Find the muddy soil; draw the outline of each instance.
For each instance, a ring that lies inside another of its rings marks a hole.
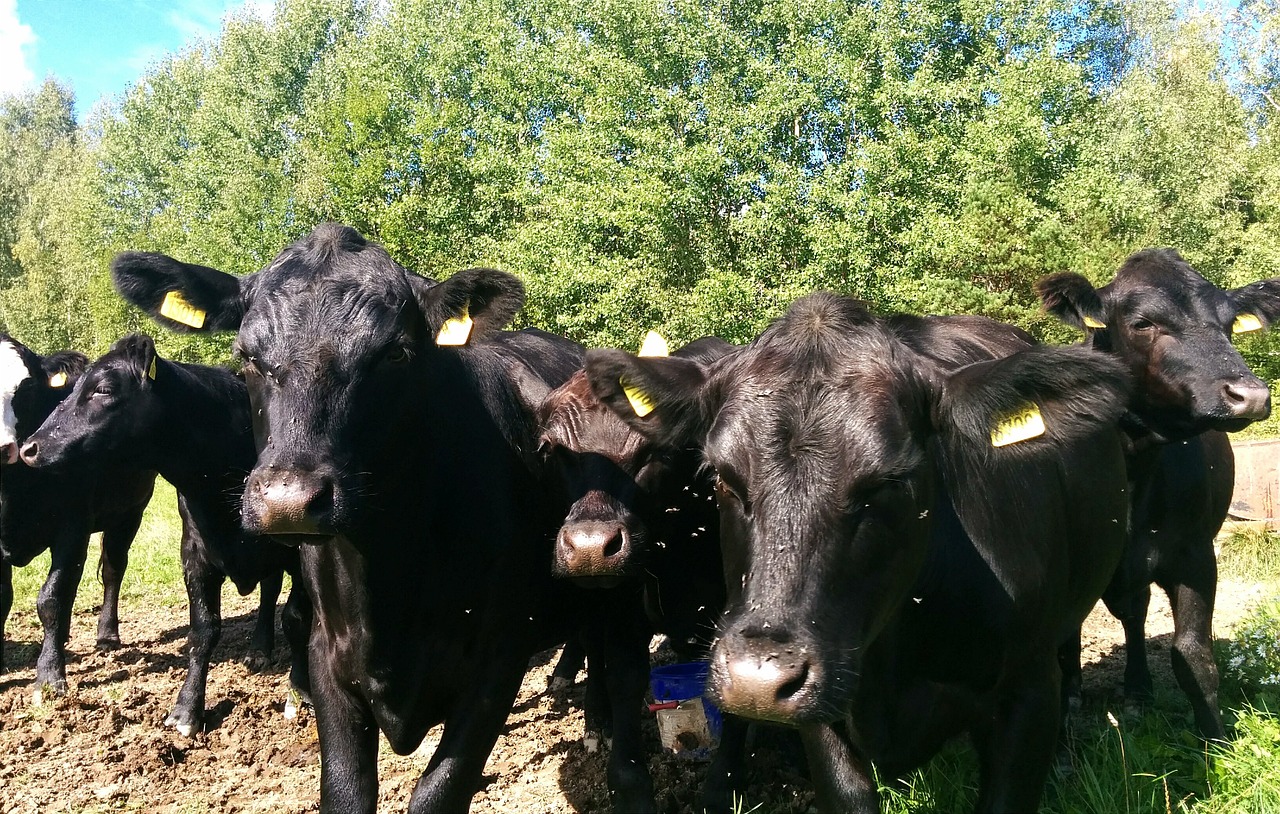
[[[0,813],[9,814],[115,811],[178,812],[310,812],[318,810],[319,752],[314,720],[307,714],[291,722],[282,716],[287,685],[287,651],[280,636],[275,662],[256,674],[244,665],[255,602],[226,592],[224,634],[208,679],[208,731],[189,739],[162,727],[185,674],[186,607],[153,607],[141,602],[121,603],[123,649],[102,654],[94,649],[95,614],[83,611],[74,617],[68,672],[71,691],[66,698],[34,704],[30,687],[40,634],[33,609],[16,607],[10,621],[0,685]],[[608,812],[602,753],[589,754],[582,744],[581,685],[557,694],[546,690],[556,650],[535,657],[505,731],[491,754],[472,812]],[[746,799],[782,814],[808,812],[813,801],[799,761],[785,738],[764,734],[755,742]],[[1086,628],[1086,693],[1105,697],[1118,694],[1123,661],[1121,628],[1105,612],[1095,611]],[[662,812],[692,812],[706,765],[660,753],[656,728],[650,719],[648,731],[652,770]],[[395,756],[384,743],[380,761],[380,811],[401,812],[440,735],[435,729],[415,755]],[[1157,590],[1148,631],[1157,682],[1174,685],[1167,663],[1172,626],[1167,603]],[[1264,591],[1260,586],[1224,582],[1220,588],[1215,632],[1222,637]]]

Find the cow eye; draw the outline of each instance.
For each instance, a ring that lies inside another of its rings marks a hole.
[[[1155,328],[1155,324],[1149,320],[1142,318],[1138,318],[1131,323],[1132,328],[1137,331],[1144,332],[1149,331]]]
[[[397,345],[388,349],[384,357],[387,362],[391,364],[397,365],[406,363],[410,358],[410,354],[407,348]]]
[[[257,356],[247,355],[242,357],[242,371],[247,375],[261,376],[261,371],[258,364],[258,360]]]
[[[734,488],[729,485],[721,476],[717,475],[715,482],[715,491],[717,499],[722,506],[732,503],[736,503],[740,505],[744,511],[749,511],[749,505]]]

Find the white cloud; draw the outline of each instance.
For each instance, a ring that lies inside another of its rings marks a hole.
[[[180,33],[185,41],[196,39],[214,39],[220,32],[226,17],[246,11],[259,19],[270,20],[274,14],[274,0],[181,0],[172,6],[164,17],[169,25]]]
[[[28,64],[28,55],[23,51],[35,44],[36,38],[32,29],[18,19],[16,0],[0,0],[0,96],[14,94],[30,89],[36,77]]]

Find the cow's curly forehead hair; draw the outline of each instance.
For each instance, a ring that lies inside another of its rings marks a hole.
[[[336,224],[322,224],[306,236],[287,247],[265,268],[256,275],[245,293],[247,319],[242,328],[241,344],[251,341],[256,333],[273,332],[283,325],[300,334],[316,333],[356,340],[372,326],[387,326],[386,315],[399,315],[413,300],[413,293],[406,277],[410,273],[395,262],[381,246],[367,240],[352,228]]]
[[[928,385],[918,373],[920,359],[860,303],[828,294],[815,294],[801,300],[717,374],[713,383],[723,409],[709,443],[715,454],[751,457],[777,471],[759,472],[779,487],[783,481],[804,485],[812,497],[835,488],[837,479],[847,476],[855,480],[904,472],[916,466],[919,450],[915,445],[890,443],[927,413]]]

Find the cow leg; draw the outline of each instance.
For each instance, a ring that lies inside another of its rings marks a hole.
[[[457,700],[452,713],[445,721],[441,741],[433,754],[426,771],[418,781],[410,801],[409,814],[427,814],[437,812],[466,812],[482,778],[483,768],[515,701],[527,664],[526,658],[511,658],[510,654],[494,654],[489,660],[487,674]],[[531,651],[520,641],[509,641],[511,654]]]
[[[244,658],[245,665],[253,672],[264,670],[269,663],[274,649],[276,608],[283,583],[283,570],[271,570],[259,582],[260,601],[254,629],[250,641],[250,651]]]
[[[339,686],[328,665],[333,661],[322,641],[313,635],[312,642],[316,657],[313,661],[312,682],[313,700],[321,753],[321,785],[320,814],[376,814],[378,793],[377,757],[379,728],[367,703]]]
[[[1032,674],[1049,675],[1041,680],[1019,685],[1000,695],[994,718],[971,730],[978,753],[980,768],[980,788],[976,812],[1036,811],[1053,762],[1059,726],[1060,698],[1057,665],[1046,657],[1046,665],[1028,668]],[[1016,667],[1010,669],[1015,674],[1021,674]]]
[[[567,690],[574,684],[577,674],[585,665],[586,651],[578,637],[572,637],[565,644],[556,665],[548,682],[548,689],[554,692]]]
[[[308,645],[312,622],[313,612],[311,601],[298,573],[292,577],[292,586],[281,616],[282,628],[290,647],[291,659],[290,680],[291,690],[285,706],[285,718],[290,719],[296,717],[299,706],[312,704],[309,672]]]
[[[649,667],[648,644],[653,637],[642,619],[625,619],[624,614],[619,614],[619,620],[625,620],[624,629],[615,631],[607,638],[605,651],[608,665],[606,676],[610,704],[613,738],[607,771],[608,785],[614,811],[621,814],[656,812],[656,803],[643,742],[641,714],[648,683]]]
[[[184,529],[181,553],[184,576],[189,602],[190,624],[188,639],[188,672],[173,709],[164,722],[189,737],[202,729],[208,670],[213,651],[221,636],[221,591],[224,575],[205,558],[202,539],[189,527]]]
[[[103,531],[100,558],[100,570],[103,587],[103,601],[99,618],[96,643],[99,650],[117,650],[121,645],[118,608],[121,585],[128,564],[129,550],[142,521],[142,511],[138,512],[118,524]]]
[[[1062,677],[1061,708],[1064,717],[1074,711],[1080,709],[1082,702],[1081,631],[1078,627],[1058,648],[1058,662]]]
[[[721,735],[718,747],[708,768],[701,793],[701,808],[709,814],[732,814],[736,811],[734,803],[735,792],[740,792],[745,786],[744,768],[746,763],[743,758],[750,724],[746,719],[726,713],[722,717]]]
[[[1144,583],[1121,594],[1103,596],[1104,601],[1111,613],[1123,624],[1126,646],[1126,661],[1124,683],[1124,695],[1128,705],[1138,705],[1148,702],[1153,696],[1152,678],[1149,670],[1145,634],[1145,625],[1150,598],[1150,584]]]
[[[0,554],[0,673],[4,673],[4,639],[7,620],[11,610],[13,598],[12,575],[12,567],[10,562]]]
[[[1175,627],[1171,659],[1175,677],[1191,703],[1200,734],[1207,739],[1225,739],[1226,735],[1218,705],[1219,674],[1212,652],[1212,620],[1216,588],[1216,566],[1210,546],[1206,556],[1197,557],[1195,562],[1187,563],[1187,576],[1194,574],[1195,578],[1161,586],[1167,593],[1170,601]]]
[[[820,811],[843,812],[849,814],[879,814],[879,795],[869,761],[859,754],[834,726],[827,724],[800,726],[799,730],[809,765],[810,775]]]
[[[598,640],[593,642],[584,642],[586,676],[583,705],[584,723],[583,743],[587,752],[594,753],[612,736],[611,715],[608,687],[608,661],[604,655],[602,643]]]
[[[41,652],[37,661],[35,688],[37,704],[46,690],[57,697],[67,692],[65,665],[65,646],[69,638],[71,618],[77,589],[82,575],[88,548],[88,535],[78,531],[65,533],[52,546],[52,560],[49,574],[38,596],[37,611],[42,624],[44,634]]]

